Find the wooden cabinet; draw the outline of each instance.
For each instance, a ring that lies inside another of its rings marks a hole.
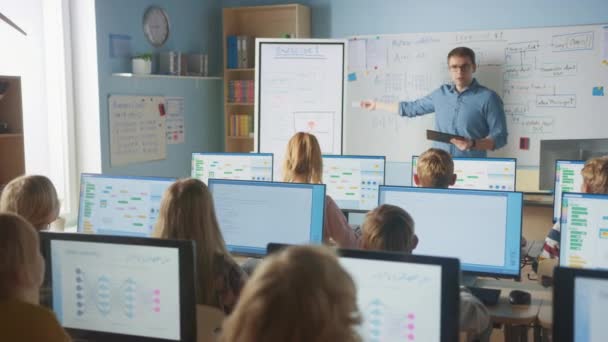
[[[234,120],[230,119],[232,115],[248,115],[253,123],[254,103],[250,102],[231,102],[229,98],[229,86],[231,81],[238,81],[255,80],[255,68],[228,68],[228,57],[227,36],[245,36],[257,38],[280,38],[288,36],[292,38],[310,38],[311,33],[310,24],[310,8],[299,4],[228,8],[223,8],[223,39],[224,73],[224,102],[225,152],[249,152],[254,150],[253,137],[249,135],[242,135],[238,136],[233,134],[235,130],[231,129]]]
[[[25,166],[24,149],[22,109],[21,82],[20,77],[0,76],[0,170],[0,190],[12,179],[25,173]],[[9,127],[6,131],[4,128],[5,124]]]

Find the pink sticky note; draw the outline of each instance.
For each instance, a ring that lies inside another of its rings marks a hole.
[[[408,319],[412,320],[415,319],[415,315],[412,313],[411,313],[407,315]]]
[[[160,293],[160,291],[161,290],[158,289],[154,290],[154,294],[157,295],[161,294]]]
[[[408,324],[407,326],[409,330],[413,330],[415,329],[415,325],[413,324]]]
[[[408,340],[412,341],[415,340],[415,335],[413,334],[408,334],[407,336]]]
[[[159,307],[155,307],[154,310],[154,311],[158,313],[159,311],[160,313],[160,308]]]

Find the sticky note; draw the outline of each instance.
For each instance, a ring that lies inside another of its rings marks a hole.
[[[595,96],[604,96],[604,87],[602,86],[596,86],[598,87],[593,87],[592,95]]]
[[[354,73],[349,73],[348,76],[348,81],[351,82],[355,81],[357,80],[357,76],[356,73],[352,72]]]

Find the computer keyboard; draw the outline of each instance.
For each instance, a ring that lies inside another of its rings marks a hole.
[[[469,289],[473,295],[479,299],[483,304],[488,306],[492,306],[497,304],[500,296],[501,290],[497,289],[491,289],[476,287],[469,287]]]

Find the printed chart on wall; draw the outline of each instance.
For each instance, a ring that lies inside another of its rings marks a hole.
[[[166,155],[166,125],[165,98],[158,96],[141,96],[111,95],[108,99],[110,134],[110,161],[112,166],[123,165],[140,162],[164,159]]]
[[[428,95],[442,84],[451,82],[447,67],[446,58],[449,51],[457,46],[466,46],[475,50],[478,68],[474,75],[479,83],[495,91],[503,99],[509,133],[507,146],[489,154],[493,156],[518,157],[518,165],[539,166],[540,140],[557,139],[604,138],[608,117],[605,113],[608,101],[608,25],[586,25],[557,27],[444,33],[419,33],[378,36],[354,37],[349,40],[347,71],[347,103],[351,103],[345,115],[344,136],[344,152],[350,154],[383,154],[390,161],[409,161],[410,156],[419,154],[432,145],[425,138],[425,131],[434,127],[435,113],[411,119],[380,111],[369,112],[357,106],[362,99],[373,99],[387,102],[410,101]]]
[[[287,143],[296,132],[306,132],[314,134],[318,140],[323,154],[342,154],[342,122],[344,94],[344,63],[346,42],[341,40],[275,39],[257,39],[256,44],[256,87],[255,126],[257,131],[255,144],[260,152],[274,152],[275,180],[281,180],[280,168]]]

